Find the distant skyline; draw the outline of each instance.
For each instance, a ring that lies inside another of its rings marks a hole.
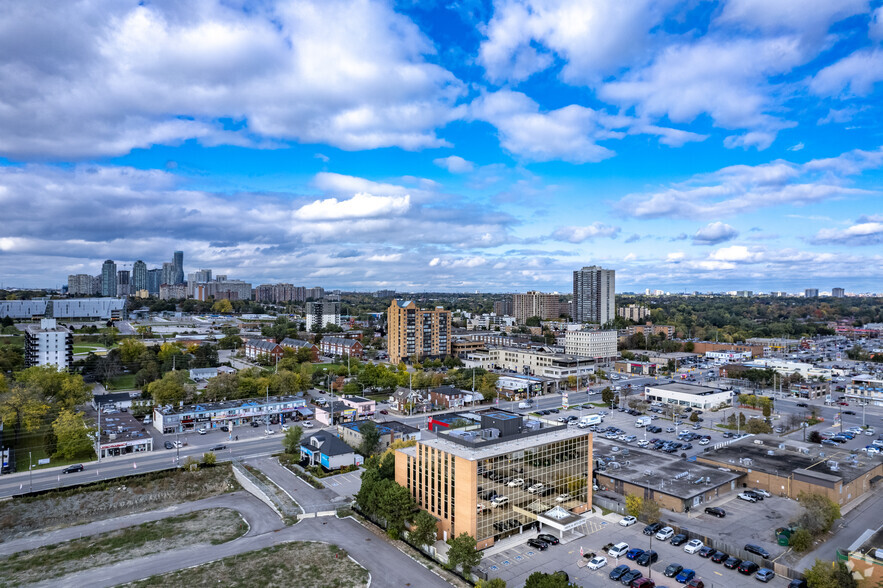
[[[137,258],[156,268],[184,250],[185,274],[203,268],[256,284],[282,282],[330,289],[473,292],[571,291],[572,271],[591,264],[616,270],[616,290],[721,291],[883,291],[883,125],[883,7],[880,0],[726,0],[702,2],[597,0],[396,1],[198,2],[86,0],[74,3],[0,1],[0,282],[7,287],[60,287],[71,273],[99,274],[105,258],[128,270]]]

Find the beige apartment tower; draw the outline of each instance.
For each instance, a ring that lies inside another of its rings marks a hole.
[[[451,341],[452,321],[451,312],[439,307],[431,310],[418,308],[414,301],[392,300],[388,312],[388,324],[387,343],[390,362],[396,363],[414,356],[418,358],[442,358],[451,354]]]
[[[558,318],[560,313],[559,296],[556,294],[550,294],[534,291],[530,291],[523,294],[513,294],[512,300],[513,314],[518,324],[524,324],[528,318],[536,316],[543,320],[553,320]]]

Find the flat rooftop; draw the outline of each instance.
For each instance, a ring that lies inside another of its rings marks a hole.
[[[621,443],[615,443],[606,439],[601,438],[594,441],[594,459],[606,462],[605,470],[597,469],[596,473],[629,483],[683,499],[689,499],[697,495],[703,494],[712,488],[728,485],[732,481],[740,478],[745,474],[735,471],[724,471],[716,467],[663,454],[630,447],[623,447]]]
[[[418,442],[427,446],[470,460],[476,460],[485,459],[507,453],[532,449],[537,446],[564,440],[583,437],[587,439],[591,435],[587,430],[563,425],[543,429],[531,436],[502,438],[502,442],[491,443],[485,446],[472,447],[461,444],[446,438],[444,434],[439,435],[434,439],[426,439]]]
[[[689,394],[701,396],[729,392],[730,390],[692,384],[676,382],[665,383],[667,384],[655,385],[649,385],[648,388],[653,389],[685,394]]]
[[[802,478],[815,478],[821,482],[835,482],[840,479],[847,483],[876,467],[878,459],[835,447],[825,447],[793,440],[783,440],[777,437],[768,435],[757,435],[745,437],[717,450],[711,450],[699,455],[698,459],[713,461],[723,467],[737,466],[776,475],[786,476],[793,474]]]
[[[110,415],[100,415],[100,442],[102,446],[110,444],[119,443],[136,440],[146,440],[151,438],[150,434],[146,429],[147,426],[140,421],[134,418],[130,413],[118,412]]]

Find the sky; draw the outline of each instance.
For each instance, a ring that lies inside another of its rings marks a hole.
[[[140,258],[155,268],[183,249],[186,273],[203,267],[247,281],[361,290],[500,292],[571,291],[572,271],[589,264],[617,270],[617,291],[822,290],[883,291],[883,10],[880,0],[640,0],[254,1],[0,0],[0,286],[61,287],[72,273],[99,274],[103,259],[114,259],[122,270]]]

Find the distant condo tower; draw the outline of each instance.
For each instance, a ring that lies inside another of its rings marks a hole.
[[[615,319],[615,270],[604,269],[599,266],[588,266],[573,272],[573,318],[574,322],[605,324]]]

